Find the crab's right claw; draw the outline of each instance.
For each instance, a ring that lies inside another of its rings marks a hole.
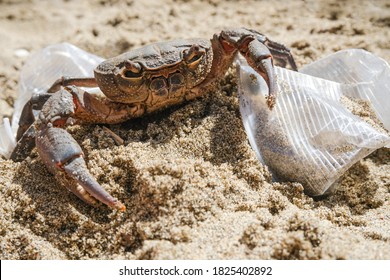
[[[267,104],[270,109],[274,108],[277,91],[276,76],[274,70],[273,57],[268,48],[262,43],[256,40],[252,40],[248,45],[248,50],[246,54],[246,58],[250,66],[259,74],[263,77],[268,86],[269,92],[267,98]]]
[[[110,207],[116,209],[123,211],[127,208],[118,200],[105,191],[101,185],[97,182],[89,172],[83,158],[83,152],[78,144],[68,132],[61,128],[49,126],[39,131],[36,140],[36,144],[39,155],[49,170],[61,180],[70,191],[86,202],[93,205],[98,200]]]

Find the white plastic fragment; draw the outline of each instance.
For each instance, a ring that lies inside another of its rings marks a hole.
[[[0,154],[7,158],[10,156],[12,151],[16,145],[16,142],[15,137],[12,131],[10,123],[8,118],[4,118],[2,123],[0,125]]]
[[[336,53],[303,68],[300,73],[276,67],[277,81],[279,91],[275,107],[271,112],[266,105],[265,99],[268,89],[263,79],[241,59],[238,62],[240,107],[245,128],[251,145],[260,160],[268,166],[272,172],[275,180],[293,181],[302,183],[306,192],[312,195],[323,195],[345,171],[355,163],[375,150],[390,144],[390,138],[386,129],[372,126],[353,114],[343,105],[347,102],[360,102],[356,99],[364,99],[372,102],[372,108],[389,131],[390,105],[390,68],[385,61],[367,52],[360,50],[347,50]]]

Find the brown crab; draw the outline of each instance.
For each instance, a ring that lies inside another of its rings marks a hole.
[[[18,144],[10,158],[22,161],[36,144],[38,153],[47,167],[70,191],[89,204],[95,204],[97,200],[115,209],[125,210],[125,206],[119,201],[104,190],[88,171],[83,156],[83,152],[79,145],[63,127],[70,120],[82,123],[95,123],[114,124],[182,102],[193,99],[205,93],[212,83],[222,78],[232,63],[237,53],[243,55],[250,66],[264,78],[269,88],[268,105],[271,109],[275,103],[276,85],[273,64],[274,60],[285,67],[288,62],[292,69],[297,69],[289,49],[252,30],[242,28],[225,30],[219,34],[215,34],[211,40],[201,39],[176,40],[148,45],[102,62],[94,71],[95,78],[76,78],[64,77],[56,81],[46,94],[36,95],[24,106],[17,136]],[[75,86],[90,87],[99,87],[107,98],[101,99]],[[33,110],[39,110],[38,118],[34,117]]]

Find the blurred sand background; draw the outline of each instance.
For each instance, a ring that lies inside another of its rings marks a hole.
[[[240,118],[235,78],[230,72],[213,94],[181,106],[109,128],[126,140],[124,146],[117,146],[101,125],[75,126],[68,128],[84,149],[90,170],[107,190],[127,205],[127,212],[118,213],[103,206],[94,208],[85,204],[58,184],[46,169],[35,151],[21,164],[0,158],[0,259],[280,259],[390,259],[390,150],[383,148],[353,166],[341,180],[338,189],[330,196],[314,199],[304,194],[302,186],[297,183],[272,183],[267,168],[259,163],[249,145]],[[390,62],[390,1],[217,1],[130,1],[101,0],[97,1],[0,1],[0,118],[12,116],[20,69],[30,54],[50,44],[68,42],[103,57],[113,56],[148,43],[178,38],[201,37],[208,38],[225,27],[250,27],[291,48],[299,67],[339,50],[347,48],[364,48]]]

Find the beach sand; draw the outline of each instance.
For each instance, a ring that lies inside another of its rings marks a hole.
[[[83,148],[90,171],[104,188],[126,205],[126,212],[113,211],[102,205],[95,208],[84,203],[60,185],[46,169],[35,150],[21,164],[0,158],[0,259],[390,259],[390,149],[382,148],[355,164],[341,179],[334,194],[318,198],[307,196],[298,182],[273,183],[267,167],[259,163],[247,140],[240,115],[234,71],[230,71],[213,93],[186,104],[119,125],[110,125],[110,129],[124,139],[124,145],[118,146],[101,125],[73,126],[68,129]],[[291,48],[299,67],[339,50],[349,48],[364,48],[390,62],[390,5],[388,1],[278,1],[271,3],[267,1],[118,1],[112,0],[90,1],[6,1],[0,1],[0,117],[11,117],[12,107],[18,91],[17,86],[20,69],[30,54],[50,44],[68,42],[103,57],[110,57],[145,44],[169,39],[198,37],[207,38],[227,27],[250,27]]]

